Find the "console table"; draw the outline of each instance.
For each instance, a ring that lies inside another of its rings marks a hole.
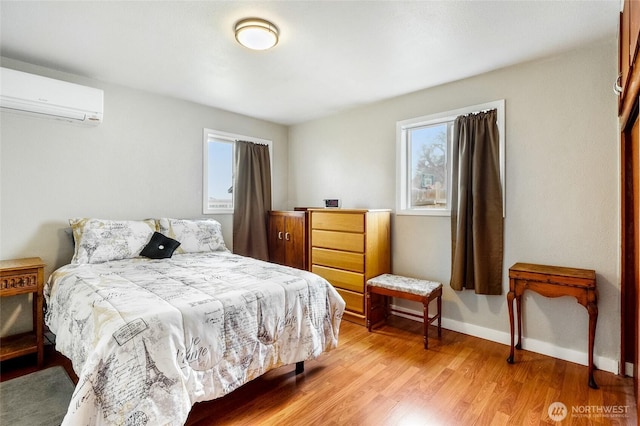
[[[598,311],[597,305],[598,293],[596,286],[596,275],[594,270],[581,269],[523,263],[516,263],[509,270],[510,290],[507,295],[510,323],[510,355],[507,360],[510,365],[514,363],[514,327],[513,300],[516,300],[518,327],[518,342],[515,348],[521,349],[521,339],[522,335],[521,326],[522,320],[521,301],[524,290],[530,290],[547,297],[574,296],[578,303],[587,309],[589,316],[589,342],[588,357],[589,379],[588,383],[591,388],[597,389],[598,387],[594,379],[593,349]]]

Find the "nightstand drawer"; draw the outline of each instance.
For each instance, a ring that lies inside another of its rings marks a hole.
[[[7,274],[3,274],[0,278],[0,291],[4,294],[9,293],[13,294],[30,293],[37,291],[39,273],[38,269],[33,269],[29,270],[24,270],[19,273]]]

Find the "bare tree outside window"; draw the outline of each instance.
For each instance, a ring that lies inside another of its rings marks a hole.
[[[410,199],[411,207],[447,209],[447,186],[448,182],[447,161],[448,143],[453,122],[445,122],[434,125],[418,127],[409,130],[409,140],[411,156],[411,190]]]

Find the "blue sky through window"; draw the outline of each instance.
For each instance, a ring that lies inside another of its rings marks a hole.
[[[208,142],[209,167],[208,184],[208,197],[223,200],[231,200],[232,194],[228,192],[229,188],[233,185],[233,174],[232,170],[233,160],[233,142],[229,141],[215,140]]]

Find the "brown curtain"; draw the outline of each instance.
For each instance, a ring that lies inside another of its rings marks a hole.
[[[263,260],[269,260],[266,221],[268,212],[271,208],[271,176],[269,150],[268,146],[244,141],[236,141],[236,174],[234,182],[233,246],[234,253]]]
[[[457,117],[455,121],[452,151],[452,192],[451,196],[452,252],[452,270],[450,286],[455,290],[474,289],[477,294],[498,295],[502,293],[503,239],[503,207],[499,157],[499,140],[496,109],[489,111]]]

